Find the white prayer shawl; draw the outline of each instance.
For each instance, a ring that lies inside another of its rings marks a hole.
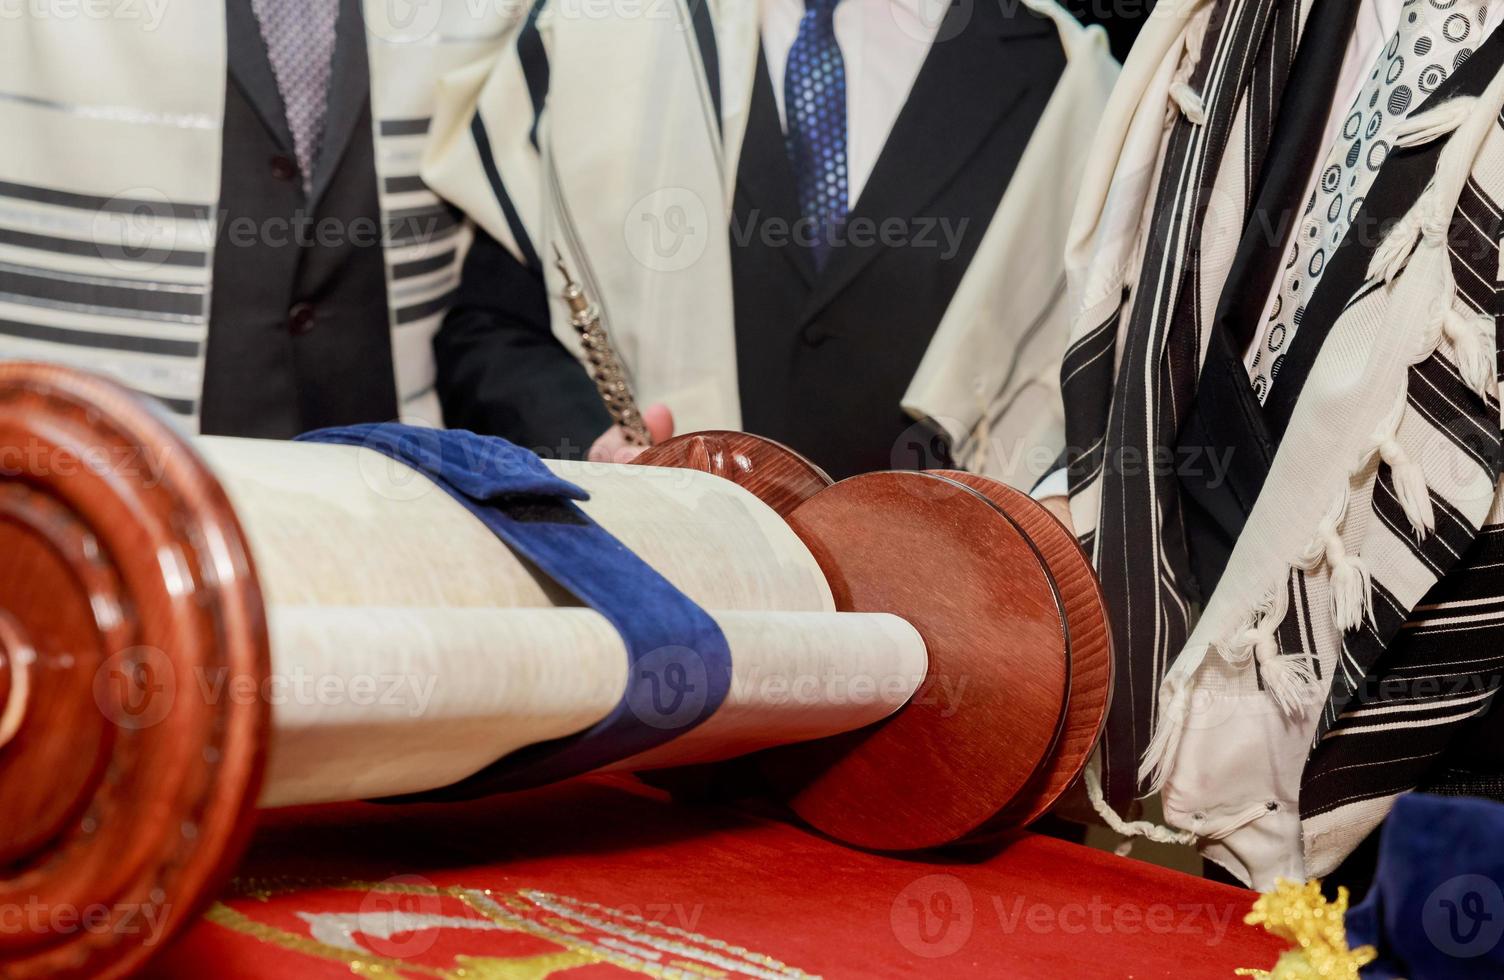
[[[0,268],[30,283],[25,291],[0,291],[0,357],[59,361],[114,376],[132,388],[161,398],[190,430],[195,428],[202,389],[218,206],[227,61],[224,2],[125,5],[108,16],[58,16],[44,5],[19,5],[0,31],[0,196]],[[441,206],[436,194],[398,179],[417,175],[438,76],[490,53],[507,21],[503,6],[448,0],[400,6],[369,0],[365,6],[374,132],[382,219]],[[448,297],[457,282],[468,233],[387,248],[388,294],[396,388],[404,417],[438,423],[431,338],[444,318],[442,309],[398,323],[398,312]],[[444,268],[396,282],[389,270],[454,248],[458,257]],[[97,302],[58,301],[47,294],[96,286]],[[32,235],[52,240],[38,248]]]
[[[709,0],[720,69],[721,118],[717,121],[689,5],[677,0],[647,17],[566,17],[547,0],[513,25],[506,50],[493,64],[472,66],[446,77],[422,176],[524,262],[532,255],[544,268],[556,336],[579,357],[580,349],[554,264],[556,250],[601,310],[604,324],[628,369],[640,403],[668,403],[681,431],[740,428],[729,228],[736,177],[757,68],[760,27],[757,4],[746,0]],[[937,420],[949,433],[961,461],[1005,480],[1025,485],[1048,468],[1063,425],[1057,374],[1068,326],[1061,255],[1086,151],[1117,71],[1100,29],[1084,29],[1051,0],[1027,0],[1026,5],[1056,22],[1068,63],[977,252],[902,402],[914,418]],[[535,98],[517,36],[533,31],[547,54],[547,95],[539,113]],[[480,132],[486,136],[490,161],[477,149]]]
[[[1473,533],[1504,518],[1489,471],[1431,428],[1405,400],[1410,367],[1437,357],[1497,409],[1491,357],[1472,373],[1466,352],[1476,342],[1491,356],[1494,328],[1456,297],[1445,228],[1470,177],[1496,198],[1504,186],[1504,131],[1496,124],[1504,98],[1503,73],[1480,96],[1430,114],[1433,128],[1416,125],[1410,145],[1448,136],[1432,185],[1378,252],[1368,286],[1350,301],[1322,346],[1258,500],[1216,589],[1160,687],[1158,724],[1144,769],[1161,793],[1167,821],[1196,841],[1204,854],[1259,889],[1269,890],[1277,879],[1327,875],[1386,816],[1395,796],[1362,800],[1302,821],[1300,807],[1302,775],[1334,676],[1353,686],[1362,681],[1366,665],[1346,662],[1339,620],[1369,615],[1370,573],[1395,597],[1401,621],[1437,582],[1437,572],[1419,562],[1402,538],[1424,533],[1419,524],[1397,531],[1374,517],[1374,490],[1382,462],[1397,483],[1413,478],[1470,524]],[[1213,9],[1238,0],[1163,0],[1152,14],[1126,64],[1094,149],[1070,239],[1075,343],[1110,323],[1137,282],[1155,186],[1160,177],[1167,113],[1195,121],[1199,96],[1183,87],[1188,52],[1198,53]],[[1243,196],[1218,185],[1201,240],[1202,323],[1210,323],[1242,228]],[[1287,711],[1254,674],[1288,614],[1313,638],[1320,679],[1295,687],[1299,702]],[[1078,531],[1089,535],[1097,525],[1101,481],[1088,485],[1071,500]],[[1309,594],[1299,605],[1285,601],[1297,580]],[[1454,709],[1438,708],[1437,724],[1463,717]],[[1441,329],[1443,311],[1456,315]]]

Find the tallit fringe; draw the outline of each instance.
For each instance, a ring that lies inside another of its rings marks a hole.
[[[1442,150],[1432,182],[1378,247],[1368,269],[1369,278],[1392,284],[1423,241],[1428,248],[1446,248],[1450,222],[1481,147],[1504,108],[1504,73],[1498,74],[1478,99],[1455,99],[1408,122],[1399,145],[1414,146],[1455,133]],[[1306,549],[1295,559],[1293,567],[1310,571],[1325,563],[1329,568],[1332,611],[1337,625],[1345,632],[1359,626],[1372,612],[1372,583],[1369,569],[1360,556],[1348,554],[1339,533],[1347,509],[1350,486],[1343,486]],[[1429,322],[1419,326],[1427,332],[1415,338],[1426,346],[1424,354],[1413,347],[1417,364],[1437,348],[1443,338],[1453,343],[1460,370],[1468,384],[1484,392],[1497,390],[1493,321],[1453,313],[1455,286],[1448,267],[1440,277],[1441,297]],[[1287,708],[1315,682],[1307,659],[1280,656],[1272,631],[1279,623],[1272,613],[1253,615],[1257,626],[1241,629],[1222,653],[1229,663],[1245,664],[1251,656],[1258,658],[1267,691],[1281,708]],[[1180,745],[1189,714],[1189,685],[1183,679],[1173,690],[1142,761],[1140,777],[1162,790]],[[1376,452],[1391,466],[1407,517],[1419,528],[1435,524],[1423,473],[1393,438],[1399,423],[1398,414],[1387,438],[1381,438],[1360,463],[1360,470]],[[1415,331],[1416,323],[1387,323],[1396,330]],[[1408,399],[1408,379],[1399,408],[1402,414]],[[1181,656],[1194,656],[1198,651],[1188,648]]]
[[[1227,644],[1219,646],[1219,652],[1230,665],[1241,668],[1256,660],[1266,692],[1286,716],[1293,717],[1301,713],[1308,702],[1309,689],[1315,678],[1308,659],[1281,655],[1276,633],[1288,610],[1288,594],[1284,582],[1268,594],[1253,615],[1251,624]]]
[[[1391,470],[1397,498],[1418,539],[1423,539],[1435,529],[1434,511],[1424,474],[1419,464],[1413,461],[1394,437],[1390,436],[1381,441],[1378,448],[1378,454]]]
[[[1139,772],[1139,781],[1147,785],[1151,794],[1162,789],[1176,755],[1189,718],[1191,692],[1189,683],[1182,678],[1166,679],[1166,686],[1170,688],[1170,695],[1160,711],[1151,740],[1142,757]]]
[[[1369,280],[1380,279],[1390,284],[1403,269],[1418,244],[1421,232],[1421,223],[1413,208],[1398,220],[1376,250],[1370,262],[1368,273]]]
[[[1371,614],[1371,572],[1360,557],[1347,555],[1335,531],[1328,545],[1327,561],[1331,569],[1330,586],[1334,619],[1339,629],[1345,632],[1355,629]],[[1337,550],[1333,557],[1333,542]]]
[[[1174,107],[1171,111],[1171,119],[1176,108],[1192,125],[1204,126],[1207,120],[1203,96],[1192,88],[1190,81],[1199,64],[1210,19],[1210,8],[1199,11],[1189,20],[1184,35],[1183,53],[1169,90],[1169,97]]]
[[[1402,389],[1396,405],[1374,437],[1375,443],[1374,453],[1390,468],[1397,498],[1418,540],[1422,540],[1435,529],[1435,516],[1428,485],[1422,467],[1410,457],[1398,440],[1399,429],[1408,405],[1408,390]]]
[[[1329,571],[1332,610],[1335,622],[1341,630],[1346,631],[1361,625],[1371,606],[1371,578],[1369,570],[1360,557],[1348,553],[1340,535],[1340,528],[1346,512],[1348,492],[1346,487],[1338,495],[1328,513],[1323,518],[1312,541],[1295,563],[1296,567],[1312,572],[1324,562]]]
[[[1443,333],[1453,347],[1458,369],[1469,387],[1485,398],[1496,393],[1497,385],[1494,338],[1495,330],[1494,319],[1486,315],[1465,315],[1448,305],[1442,318]]]
[[[1090,802],[1096,812],[1110,829],[1126,838],[1139,837],[1159,843],[1193,846],[1197,837],[1189,831],[1179,831],[1148,821],[1126,822],[1106,803],[1097,766],[1089,764],[1083,774],[1083,782]],[[1119,848],[1119,854],[1126,854],[1126,849]]]
[[[1170,97],[1188,121],[1195,125],[1200,126],[1206,123],[1205,105],[1203,97],[1192,89],[1188,82],[1176,82],[1171,86],[1169,93]]]
[[[1476,106],[1478,98],[1469,96],[1462,96],[1451,99],[1432,109],[1408,117],[1397,126],[1394,132],[1394,143],[1400,147],[1410,147],[1422,145],[1450,134],[1460,127]]]
[[[1266,692],[1287,717],[1294,718],[1301,714],[1310,701],[1310,694],[1315,678],[1309,658],[1302,656],[1286,656],[1279,653],[1277,644],[1271,636],[1260,640],[1257,651],[1260,673]]]
[[[1370,279],[1379,278],[1390,284],[1408,261],[1422,237],[1431,245],[1444,245],[1451,211],[1455,209],[1455,204],[1443,211],[1437,181],[1432,183],[1390,232],[1375,252],[1368,271]],[[1405,119],[1396,130],[1395,141],[1399,147],[1418,146],[1451,134],[1461,127],[1478,107],[1480,100],[1472,96],[1452,99],[1433,109]],[[1447,155],[1445,151],[1438,163],[1437,178],[1446,164]]]
[[[1381,279],[1388,285],[1403,271],[1418,246],[1423,242],[1429,247],[1440,247],[1446,244],[1449,220],[1444,214],[1438,218],[1434,186],[1427,190],[1405,215],[1397,221],[1375,251],[1368,270],[1369,279]]]

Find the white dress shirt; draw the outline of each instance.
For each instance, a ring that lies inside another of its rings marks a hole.
[[[1325,130],[1324,150],[1334,142],[1344,121],[1362,90],[1378,54],[1396,30],[1406,0],[1361,0],[1354,31],[1348,43]],[[1280,290],[1280,280],[1276,278],[1263,310],[1260,328],[1245,352],[1244,363],[1252,375],[1252,363],[1256,352],[1261,349]],[[1036,485],[1032,495],[1037,499],[1066,495],[1068,488],[1066,469],[1059,469],[1048,474]],[[1504,19],[1504,1],[1489,5],[1484,20],[1485,37]],[[1323,169],[1326,153],[1322,152],[1316,157],[1301,203],[1309,198]],[[1285,241],[1271,246],[1284,250]]]
[[[866,184],[935,38],[949,3],[932,0],[841,0],[834,13],[834,29],[844,62],[847,91],[847,161],[849,194],[848,209],[853,208]],[[761,34],[769,73],[780,117],[787,131],[784,82],[789,51],[795,41],[806,7],[805,0],[761,0]]]

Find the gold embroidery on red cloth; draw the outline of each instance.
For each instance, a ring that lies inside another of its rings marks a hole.
[[[316,890],[362,894],[358,908],[314,912],[295,909],[294,918],[308,930],[305,934],[288,922],[277,923],[219,902],[205,916],[210,922],[290,952],[343,965],[355,976],[384,980],[432,976],[444,980],[542,980],[583,966],[608,964],[628,973],[674,980],[820,980],[768,956],[627,911],[530,889],[501,894],[488,889],[436,886],[421,878],[406,876],[376,883],[307,879],[240,879],[232,884],[231,897],[267,903],[299,892]],[[507,953],[494,947],[507,935],[532,949]]]

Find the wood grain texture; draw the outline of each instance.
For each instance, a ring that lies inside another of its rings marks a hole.
[[[1031,781],[1057,737],[1063,715],[1067,681],[1065,634],[1057,599],[1042,562],[1026,538],[992,503],[957,482],[922,473],[876,473],[849,479],[812,497],[790,514],[789,521],[824,569],[841,610],[892,612],[910,622],[925,640],[930,668],[924,687],[903,709],[885,721],[852,734],[776,750],[763,756],[763,771],[802,819],[838,840],[877,850],[913,850],[957,842],[991,825]]]
[[[33,653],[18,625],[8,614],[0,612],[0,749],[12,740],[25,716],[29,703],[30,671],[29,666]],[[0,842],[0,851],[6,846]]]
[[[1005,824],[1025,826],[1050,811],[1080,775],[1102,735],[1113,684],[1111,636],[1104,597],[1087,555],[1082,551],[1073,535],[1039,503],[1015,488],[988,478],[955,471],[942,474],[975,490],[997,505],[1033,542],[1041,554],[1059,592],[1066,616],[1070,674],[1068,707],[1062,734],[1045,765],[1003,815]]]
[[[820,468],[794,451],[774,441],[744,433],[728,431],[704,431],[679,436],[645,450],[635,461],[639,465],[691,469],[714,474],[746,488],[781,516],[786,517],[797,506],[833,483],[830,477]]]
[[[139,398],[112,383],[55,366],[0,363],[0,445],[10,450],[0,471],[0,607],[8,624],[5,651],[31,650],[27,712],[14,738],[0,749],[0,811],[6,818],[0,849],[0,907],[42,910],[29,927],[0,933],[5,977],[119,978],[138,969],[220,889],[252,828],[251,809],[261,777],[269,714],[259,688],[269,672],[266,629],[256,576],[228,501],[188,445]],[[89,929],[53,927],[53,910],[105,915]],[[159,933],[141,925],[150,920],[165,925]]]

